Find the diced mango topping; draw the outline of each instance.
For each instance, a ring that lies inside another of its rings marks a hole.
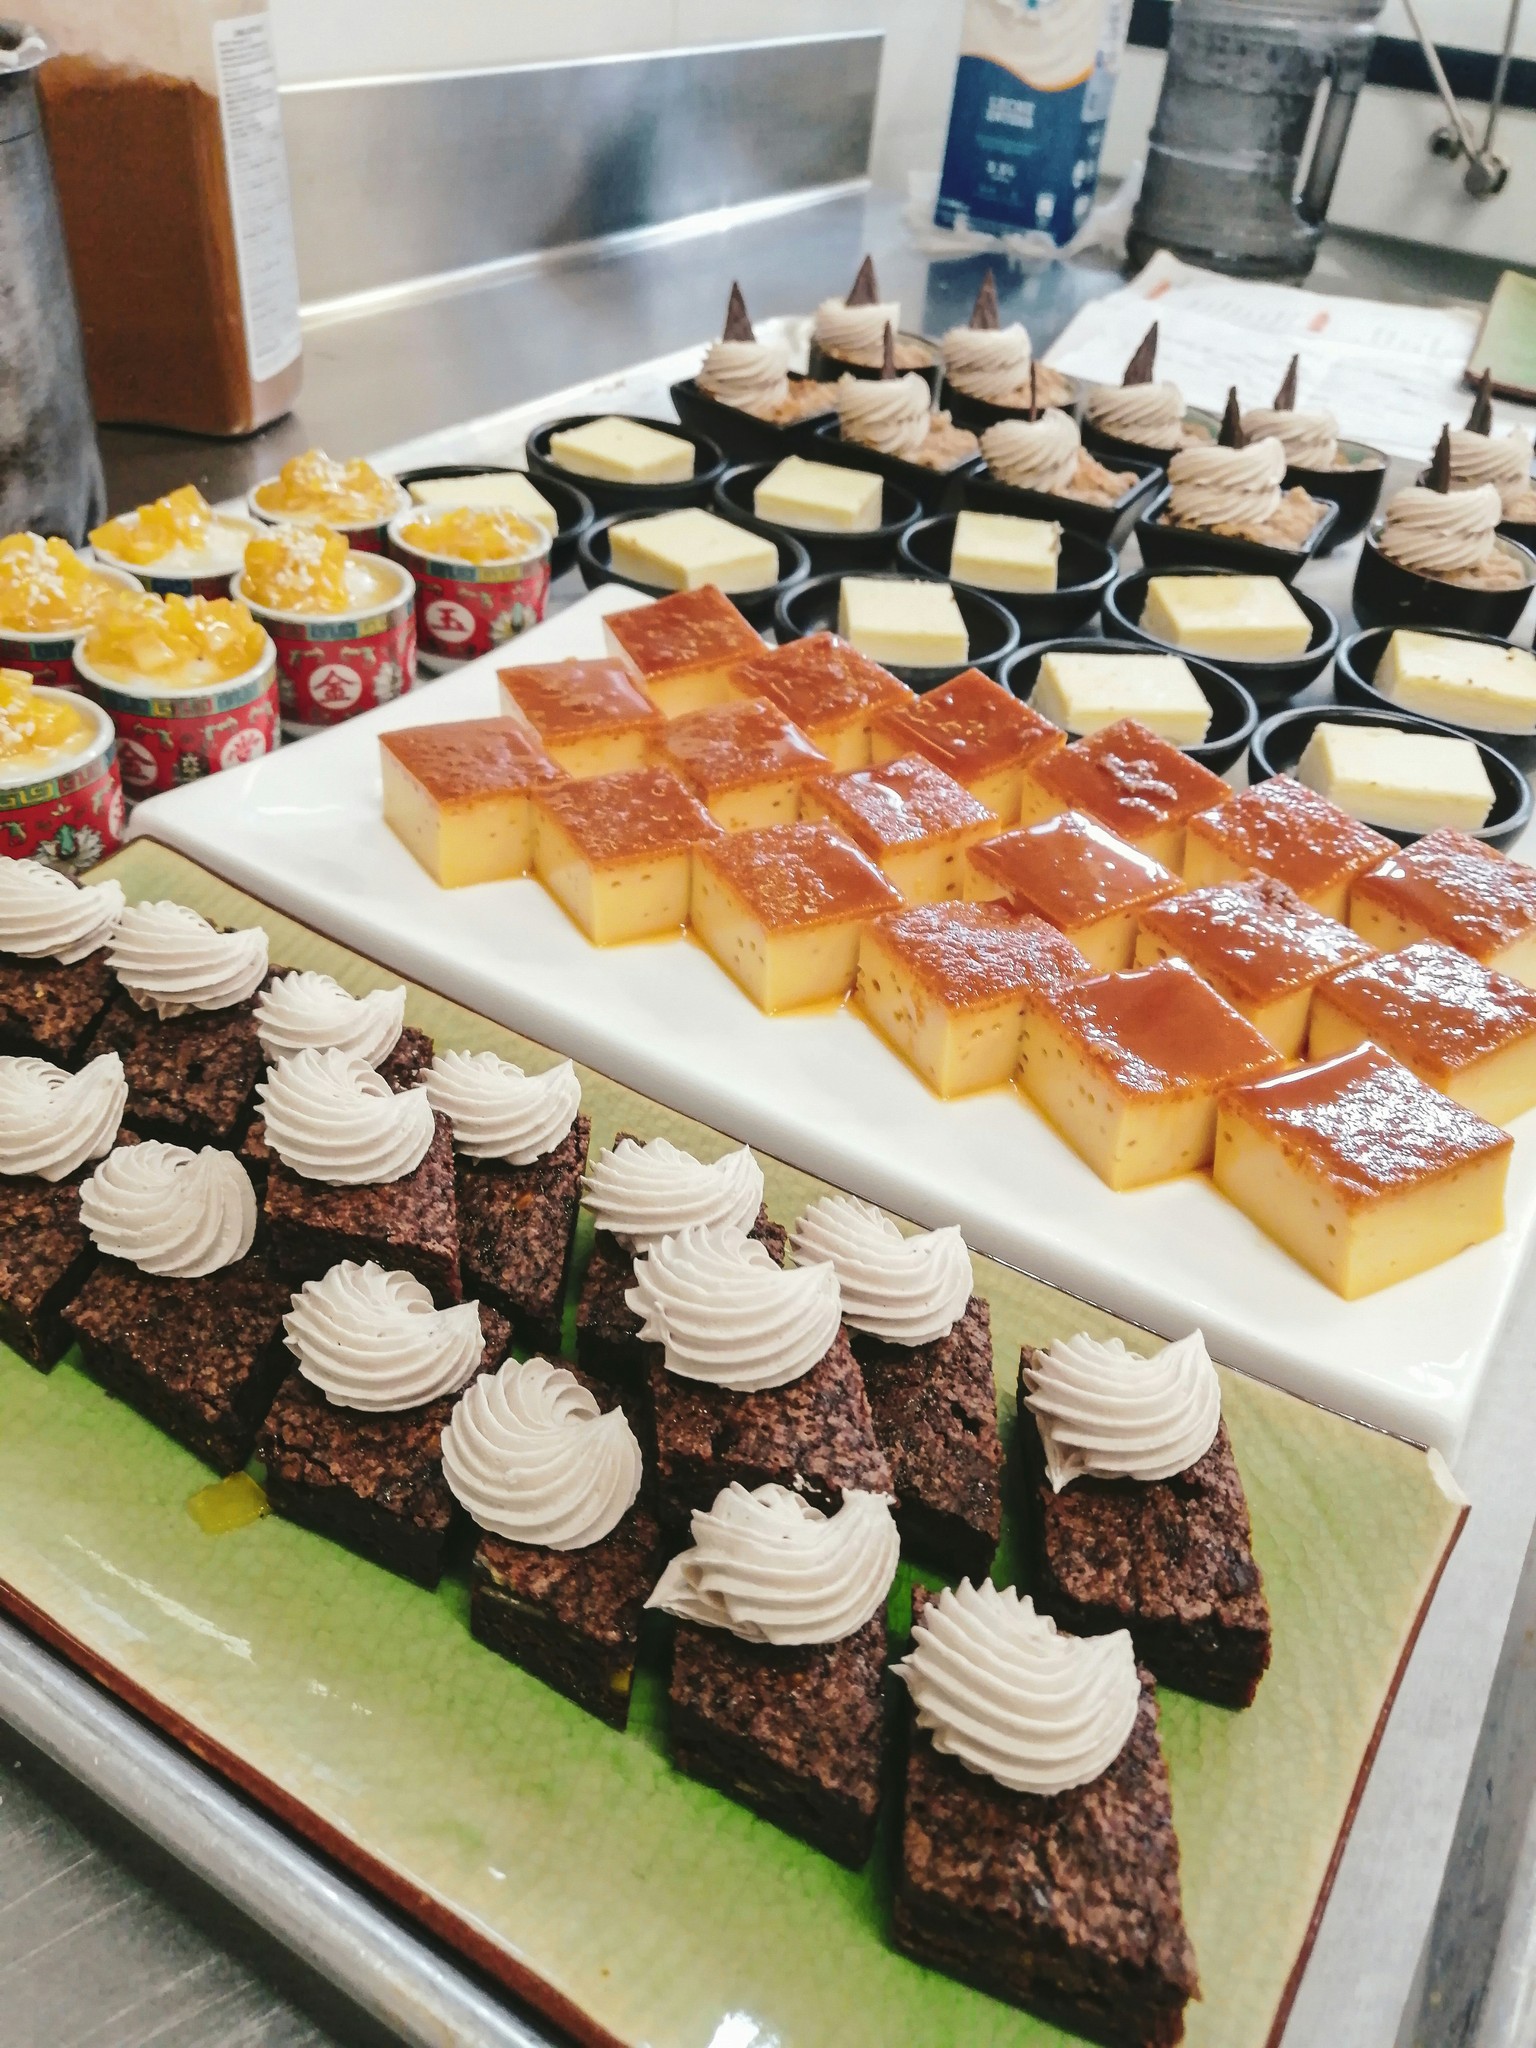
[[[6,536],[0,543],[0,627],[28,633],[76,629],[92,619],[122,588],[80,557],[66,541],[26,532]]]
[[[0,768],[9,776],[45,771],[50,766],[85,752],[99,728],[85,707],[61,693],[39,694],[31,676],[23,671],[0,667]]]
[[[257,489],[254,497],[263,510],[274,514],[326,520],[338,525],[358,525],[382,519],[395,510],[399,487],[361,458],[342,462],[315,448],[287,461],[276,478]]]
[[[245,555],[242,588],[248,599],[274,610],[304,613],[341,614],[354,605],[347,578],[349,547],[343,536],[324,526],[279,526],[249,541]]]
[[[211,600],[143,593],[122,595],[89,629],[79,645],[79,657],[90,669],[111,681],[144,683],[170,689],[205,687],[246,674],[260,663],[268,645],[266,635],[243,604],[227,599]]]
[[[540,553],[548,546],[548,536],[542,529],[505,507],[456,507],[422,514],[398,529],[402,540],[425,555],[474,563],[517,562]]]
[[[181,546],[194,552],[207,548],[217,530],[228,525],[212,508],[194,485],[186,485],[126,516],[111,519],[90,533],[91,541],[105,553],[125,563],[149,566]]]

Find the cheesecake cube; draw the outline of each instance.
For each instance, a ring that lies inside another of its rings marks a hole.
[[[1120,841],[1084,813],[1069,811],[1038,825],[1013,830],[970,847],[966,860],[965,896],[972,901],[1003,901],[1015,914],[1030,913],[1066,935],[1098,974],[1122,971],[1133,965],[1140,914],[1181,890],[1179,879],[1153,859]]]
[[[1246,789],[1188,821],[1183,868],[1185,883],[1190,890],[1264,874],[1282,882],[1311,907],[1338,921],[1346,921],[1352,888],[1357,878],[1392,852],[1392,842],[1295,778],[1278,774]]]
[[[996,592],[1048,591],[1057,589],[1062,528],[1055,522],[1023,518],[1012,515],[963,510],[957,514],[948,572],[955,581]]]
[[[1220,884],[1169,898],[1141,910],[1134,962],[1140,968],[1171,957],[1183,960],[1290,1060],[1304,1055],[1315,992],[1335,974],[1372,957],[1373,949],[1347,926],[1312,909],[1283,884],[1265,877]]]
[[[930,903],[963,895],[965,852],[998,828],[994,815],[942,769],[916,753],[886,764],[805,782],[801,794],[801,817],[812,822],[830,822],[872,859],[909,904]]]
[[[781,711],[767,701],[747,700],[710,707],[664,723],[653,743],[653,759],[676,775],[722,827],[732,832],[794,822],[799,814],[801,788],[808,778],[826,774],[831,764]]]
[[[611,565],[615,572],[644,584],[670,590],[692,590],[711,585],[727,594],[768,588],[779,580],[779,551],[772,541],[699,507],[689,507],[613,524],[608,530]]]
[[[754,492],[754,508],[759,519],[803,531],[828,533],[874,531],[883,520],[883,480],[879,475],[815,461],[795,455],[784,458],[757,483]]]
[[[947,583],[914,579],[846,576],[839,588],[839,634],[872,660],[899,667],[952,671],[964,667],[969,653],[968,631],[951,587]]]
[[[798,823],[724,835],[698,848],[692,916],[694,934],[760,1009],[773,1013],[846,997],[855,981],[861,928],[869,918],[900,906],[900,896],[871,861],[830,825]]]
[[[1218,1097],[1231,1084],[1277,1071],[1283,1063],[1271,1044],[1180,961],[1170,960],[1144,970],[1098,977],[1026,996],[1021,1039],[1020,1080],[1028,1098],[1106,1184],[1119,1192],[1159,1182],[1210,1164],[1215,1141]]]
[[[992,812],[1004,828],[1018,822],[1022,781],[1027,767],[1065,745],[1063,732],[978,670],[969,669],[913,701],[880,709],[871,721],[871,754],[875,766],[916,751],[940,766]]]
[[[649,605],[607,615],[603,624],[608,649],[626,663],[638,685],[666,719],[731,700],[734,694],[730,679],[733,669],[765,651],[763,641],[725,594],[710,584],[694,591],[678,592]]]
[[[1201,745],[1207,736],[1213,709],[1182,657],[1118,649],[1104,652],[1053,650],[1043,656],[1029,701],[1032,707],[1074,736],[1082,736],[1131,717],[1159,737],[1180,748]]]
[[[695,448],[691,442],[635,419],[611,415],[592,419],[578,426],[555,433],[549,438],[549,459],[568,473],[608,482],[636,485],[677,483],[691,480],[695,472]]]
[[[1030,763],[1021,780],[1019,823],[1027,826],[1075,808],[1093,818],[1118,838],[1177,874],[1183,863],[1187,823],[1198,813],[1227,803],[1233,791],[1221,778],[1134,719],[1126,718],[1098,729],[1055,752],[1042,754]]]
[[[863,1016],[939,1097],[948,1099],[1008,1083],[1017,1064],[1026,992],[1087,977],[1091,968],[1068,939],[1038,918],[1014,915],[1002,904],[946,901],[920,904],[875,918],[863,927],[855,995]]]
[[[1304,611],[1281,578],[1261,575],[1171,575],[1151,576],[1140,624],[1142,632],[1186,652],[1218,661],[1224,657],[1249,661],[1273,660],[1304,655],[1310,644],[1312,627]]]
[[[435,506],[467,506],[508,509],[533,522],[554,536],[560,523],[554,509],[523,472],[510,470],[463,476],[449,476],[419,479],[407,486],[412,503]]]
[[[1506,1133],[1430,1087],[1378,1047],[1366,1044],[1333,1060],[1229,1089],[1221,1099],[1213,1171],[1216,1187],[1291,1256],[1346,1300],[1361,1298],[1452,1258],[1504,1229],[1504,1195],[1513,1140]]]
[[[1355,881],[1350,897],[1349,918],[1354,929],[1382,951],[1397,950],[1421,939],[1436,939],[1531,987],[1536,987],[1536,870],[1467,835],[1446,831],[1433,833],[1400,850],[1393,850]]]
[[[1374,955],[1319,986],[1312,1010],[1307,1056],[1313,1061],[1328,1060],[1369,1040],[1402,1063],[1422,1080],[1492,1123],[1506,1125],[1536,1104],[1536,991],[1438,942],[1421,941],[1397,952]]]
[[[1389,727],[1338,724],[1327,721],[1318,723],[1297,764],[1296,779],[1326,796],[1360,821],[1391,831],[1421,834],[1439,828],[1475,830],[1483,825],[1494,803],[1494,791],[1477,746],[1467,739],[1429,732],[1412,733]]]
[[[627,666],[615,657],[591,659],[572,659],[504,668],[498,672],[503,713],[516,720],[569,776],[579,778],[616,773],[646,764],[652,742],[663,727],[661,715],[635,683]]]
[[[499,717],[400,729],[380,735],[384,821],[440,887],[454,888],[527,874],[533,858],[532,793],[563,782],[564,772],[516,720]]]
[[[1536,654],[1523,648],[1401,628],[1392,633],[1372,678],[1378,691],[1399,708],[1433,719],[1495,733],[1528,734],[1536,731]]]
[[[761,698],[777,706],[840,771],[868,766],[871,759],[871,727],[876,712],[887,707],[916,704],[915,694],[905,684],[832,633],[817,633],[762,652],[732,671],[731,686],[743,698]]]
[[[695,851],[720,835],[722,830],[676,777],[663,768],[649,767],[613,775],[568,781],[544,791],[535,806],[534,866],[538,879],[591,941],[602,946],[682,931],[689,918]]]

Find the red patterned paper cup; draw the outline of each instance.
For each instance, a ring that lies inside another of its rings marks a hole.
[[[55,773],[34,774],[25,779],[0,773],[0,854],[13,858],[33,858],[72,873],[82,873],[122,845],[125,809],[112,722],[104,710],[75,693],[45,692],[41,694],[69,694],[71,703],[97,720],[98,730],[85,754],[77,755]]]
[[[549,588],[551,535],[537,527],[526,553],[513,561],[475,563],[427,555],[400,536],[403,523],[423,516],[421,508],[410,507],[389,522],[389,551],[415,578],[418,657],[421,668],[434,672],[462,664],[493,650],[543,620]],[[433,505],[430,510],[433,517],[456,508]]]
[[[410,506],[409,495],[403,486],[395,484],[395,502],[382,517],[357,523],[341,522],[317,513],[298,514],[268,509],[261,503],[259,494],[278,481],[274,476],[260,483],[247,494],[247,508],[254,518],[266,525],[293,524],[305,526],[324,525],[344,536],[350,547],[358,551],[373,554],[387,554],[388,531],[392,519]]]
[[[0,667],[19,669],[29,674],[38,687],[78,691],[81,684],[73,663],[75,646],[86,626],[68,629],[56,628],[33,632],[15,628],[0,627]],[[131,573],[96,561],[91,566],[102,576],[127,589],[138,591],[143,587]]]
[[[275,643],[282,728],[296,737],[366,712],[411,690],[416,676],[415,586],[410,573],[398,562],[382,558],[376,566],[391,588],[369,608],[338,615],[299,614],[266,607],[250,597],[239,577],[233,591]]]
[[[237,552],[232,541],[228,566],[198,573],[163,571],[152,564],[135,564],[116,557],[99,546],[93,546],[92,553],[97,563],[129,574],[144,588],[154,593],[214,599],[229,597],[232,581],[242,568],[245,542],[261,530],[258,524],[233,514],[220,513],[218,517],[230,525],[244,530]]]
[[[127,683],[103,677],[77,652],[76,663],[89,695],[107,711],[116,730],[122,787],[129,801],[137,801],[271,753],[278,743],[279,715],[275,648],[269,640],[261,661],[243,675],[209,689],[157,689],[155,685]]]

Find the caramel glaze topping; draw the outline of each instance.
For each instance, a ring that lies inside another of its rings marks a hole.
[[[1262,1130],[1290,1159],[1328,1181],[1348,1207],[1358,1207],[1380,1195],[1400,1192],[1513,1146],[1510,1136],[1423,1082],[1378,1047],[1366,1044],[1337,1059],[1231,1089],[1222,1097],[1222,1107]]]
[[[1157,861],[1131,847],[1082,812],[1069,811],[1035,826],[1006,832],[971,849],[967,857],[978,872],[1002,888],[1011,906],[1036,913],[1067,932],[1136,906],[1153,904],[1178,892],[1181,883]]]
[[[721,829],[676,776],[664,768],[652,767],[565,782],[540,794],[539,805],[564,829],[593,867],[626,864],[677,852],[721,834]]]
[[[857,845],[872,856],[893,847],[957,837],[966,832],[997,825],[996,816],[939,766],[913,753],[883,766],[824,777],[807,787],[809,793]]]
[[[1233,793],[1222,779],[1132,718],[1127,717],[1070,744],[1034,769],[1035,778],[1047,792],[1085,811],[1130,840],[1227,801]]]
[[[380,745],[439,803],[564,783],[564,771],[547,756],[518,720],[506,716],[401,729],[380,735]]]
[[[1289,776],[1278,775],[1240,792],[1224,805],[1191,821],[1190,832],[1221,849],[1234,862],[1270,874],[1304,895],[1379,862],[1393,851],[1391,840],[1358,821],[1333,802]]]
[[[1033,997],[1077,1043],[1087,1060],[1126,1094],[1165,1097],[1202,1093],[1217,1085],[1276,1070],[1284,1063],[1274,1047],[1181,961],[1172,960],[1139,971],[1103,976],[1070,985],[1044,997]]]
[[[701,709],[665,724],[654,746],[655,759],[671,768],[696,793],[706,798],[715,793],[825,773],[832,765],[776,706],[764,701],[752,700]]]
[[[694,590],[674,593],[649,605],[608,615],[604,626],[643,676],[654,677],[692,668],[744,661],[762,653],[764,643],[729,599],[711,584]]]
[[[942,686],[921,696],[914,705],[895,707],[877,714],[874,727],[903,747],[924,755],[964,782],[990,770],[1025,763],[1066,744],[1061,730],[976,669],[968,669]]]
[[[1478,956],[1496,952],[1536,926],[1536,869],[1512,860],[1465,833],[1439,829],[1402,850],[1393,850],[1354,885],[1354,894],[1422,926],[1428,933]]]
[[[798,823],[728,834],[701,849],[702,860],[739,897],[756,920],[770,931],[794,930],[842,921],[852,917],[869,917],[900,905],[900,895],[863,853],[829,825]]]
[[[1487,969],[1460,951],[1431,941],[1422,941],[1403,950],[1375,957],[1334,977],[1318,997],[1365,1030],[1375,1042],[1421,1071],[1449,1076],[1478,1059],[1536,1033],[1536,992],[1507,976]]]
[[[782,645],[740,665],[731,676],[732,685],[745,695],[764,698],[777,706],[787,717],[804,728],[837,726],[860,713],[891,705],[914,705],[916,695],[896,677],[833,633],[822,632]]]
[[[633,682],[629,669],[617,658],[574,659],[502,669],[498,673],[504,691],[515,700],[532,727],[547,740],[560,740],[660,726],[660,715]]]
[[[949,1009],[977,1008],[1024,989],[1053,989],[1092,975],[1092,969],[1068,938],[1038,917],[1013,914],[1002,904],[947,901],[908,907],[879,917],[872,922],[869,935],[910,973],[913,979]]]
[[[1246,881],[1210,886],[1150,907],[1140,915],[1142,928],[1167,945],[1231,1000],[1258,1004],[1310,985],[1372,956],[1374,949],[1348,927],[1308,906],[1282,883],[1266,876]]]

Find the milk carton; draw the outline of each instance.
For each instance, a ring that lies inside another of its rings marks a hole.
[[[1092,207],[1106,122],[1129,24],[1130,0],[967,0],[945,157],[934,221],[941,227],[965,226],[997,233],[1043,232],[1060,246],[1071,240]]]

